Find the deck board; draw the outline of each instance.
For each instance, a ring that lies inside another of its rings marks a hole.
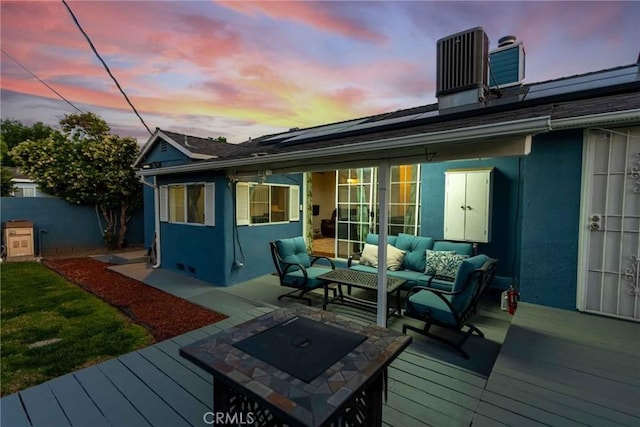
[[[109,425],[101,412],[93,401],[87,394],[73,374],[68,374],[50,381],[48,384],[64,412],[72,425],[79,426],[105,427]]]
[[[518,309],[489,378],[478,409],[478,415],[510,425],[543,425],[558,426],[581,425],[622,425],[635,426],[640,425],[640,364],[638,357],[640,353],[640,326],[636,323],[529,304],[522,304]],[[483,418],[480,423],[488,421]]]
[[[166,340],[154,346],[168,356],[175,360],[194,373],[212,385],[212,375],[203,369],[179,355],[180,346],[176,343],[170,340]]]
[[[428,358],[415,347],[419,346],[414,342],[411,346],[402,353],[397,360],[398,365],[402,361],[412,364],[422,369],[426,369],[443,376],[455,379],[454,388],[466,388],[469,386],[477,388],[483,388],[486,383],[486,378],[472,371],[448,364],[436,359]]]
[[[390,372],[389,381],[389,399],[385,406],[394,408],[415,418],[428,421],[432,425],[460,425],[465,420],[471,419],[478,401],[477,399],[473,399],[472,407],[468,409],[469,401],[462,402],[462,405],[454,401],[450,400],[450,396],[439,397],[421,389],[419,384],[410,385],[402,382],[402,378],[398,379],[397,373]]]
[[[425,421],[412,417],[404,412],[396,409],[386,404],[383,409],[383,422],[390,426],[408,426],[415,427],[430,426]]]
[[[540,427],[542,424],[533,419],[526,417],[507,409],[493,405],[485,401],[481,401],[476,411],[472,425],[475,427],[476,423],[476,418],[480,418],[483,422],[484,425],[492,426],[496,423],[500,423],[504,425],[518,427]]]
[[[26,427],[31,426],[31,424],[20,400],[20,395],[16,393],[7,396],[0,399],[0,425],[5,426]]]
[[[70,422],[62,409],[50,388],[48,383],[45,383],[28,389],[21,393],[21,398],[27,410],[31,422],[34,427],[45,426],[71,426]]]
[[[421,404],[415,400],[411,399],[400,390],[401,394],[392,391],[390,387],[388,399],[383,409],[383,420],[387,416],[392,423],[392,419],[388,413],[390,410],[394,410],[404,415],[404,417],[412,420],[411,424],[396,424],[398,421],[393,421],[395,425],[400,425],[411,426],[416,425],[416,421],[421,421],[428,425],[439,426],[449,426],[460,425],[460,421],[457,413],[451,413],[441,412],[427,405]]]
[[[196,397],[187,390],[153,365],[136,352],[121,356],[119,359],[127,368],[136,373],[136,375],[162,399],[192,425],[196,425],[201,424],[204,413],[211,410],[212,402],[207,404],[203,403],[207,396],[200,395]]]
[[[180,363],[165,354],[160,350],[154,347],[149,347],[139,351],[138,354],[144,358],[158,369],[179,383],[183,387],[187,389],[193,395],[206,405],[210,405],[213,401],[213,395],[212,382],[204,379],[193,372]]]
[[[435,406],[439,407],[455,405],[456,407],[474,410],[477,405],[478,400],[482,394],[483,389],[476,389],[471,387],[463,388],[456,387],[457,383],[455,378],[440,378],[433,374],[424,376],[421,372],[414,370],[404,371],[392,366],[389,370],[390,385],[393,382],[395,389],[399,391],[410,389],[412,394],[418,395],[429,404],[435,401]]]
[[[94,366],[74,373],[74,375],[85,391],[99,409],[109,424],[125,427],[147,426],[150,425],[147,421],[126,398],[113,384],[98,367]]]
[[[583,399],[563,393],[525,381],[515,382],[510,378],[498,373],[494,373],[487,387],[488,390],[496,394],[500,394],[514,400],[539,408],[545,408],[557,413],[565,413],[570,418],[586,425],[595,427],[614,423],[620,425],[633,425],[636,421],[633,417],[600,404],[593,403]]]
[[[512,412],[516,412],[519,416],[534,420],[538,423],[550,426],[557,426],[576,427],[584,425],[567,417],[560,415],[556,412],[551,412],[552,408],[548,406],[543,409],[534,406],[528,401],[522,402],[517,400],[514,396],[508,395],[504,395],[488,391],[484,393],[481,404],[486,404],[494,407],[507,408]],[[560,414],[567,414],[567,411],[560,410]]]
[[[117,359],[113,359],[104,363],[99,366],[100,370],[103,372],[125,397],[142,415],[149,423],[155,427],[169,427],[174,426],[179,427],[190,425],[168,405],[150,388],[138,378]]]

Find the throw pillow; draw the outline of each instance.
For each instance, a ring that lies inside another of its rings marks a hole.
[[[366,265],[374,267],[377,267],[378,261],[378,249],[377,245],[365,243],[364,247],[360,256],[360,265]]]
[[[464,260],[468,258],[468,255],[462,255],[457,253],[444,258],[444,262],[441,268],[437,269],[435,276],[442,279],[447,280],[454,281],[458,270],[461,264]]]
[[[464,259],[468,258],[468,255],[461,255],[451,251],[437,251],[427,250],[426,259],[427,257],[427,267],[425,271],[425,274],[433,275],[440,279],[454,281],[456,276],[457,270]]]
[[[425,274],[435,276],[439,266],[444,262],[442,258],[453,255],[457,252],[453,251],[438,251],[426,249],[426,263]]]
[[[393,246],[387,244],[387,269],[394,271],[401,269],[402,263],[405,255],[405,251],[400,250]]]

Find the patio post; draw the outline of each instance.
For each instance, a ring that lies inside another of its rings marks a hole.
[[[386,290],[387,270],[387,245],[388,223],[388,191],[390,184],[390,164],[386,161],[382,161],[378,167],[378,201],[379,205],[378,254],[377,304],[377,323],[379,326],[386,327],[387,315],[387,294]]]

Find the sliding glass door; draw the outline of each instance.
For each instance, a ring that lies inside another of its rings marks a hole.
[[[373,211],[375,186],[374,184],[374,168],[361,168],[357,169],[346,169],[337,171],[336,189],[337,203],[336,257],[347,258],[354,253],[360,251],[362,243],[371,228],[371,214]]]
[[[377,202],[377,168],[360,168],[358,169],[346,169],[337,171],[336,187],[337,217],[336,242],[336,256],[340,258],[347,258],[354,253],[360,252],[367,234],[371,232],[377,233],[379,226],[377,220],[379,209]],[[389,202],[389,235],[397,235],[398,233],[417,234],[419,223],[419,210],[420,172],[419,165],[404,165],[391,167],[391,182]]]

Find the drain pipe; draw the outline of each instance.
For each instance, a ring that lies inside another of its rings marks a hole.
[[[156,251],[156,260],[152,267],[154,269],[158,269],[161,265],[161,258],[160,217],[160,210],[159,189],[156,183],[156,176],[153,176],[153,183],[147,182],[145,177],[141,175],[141,182],[154,190],[154,225],[155,231],[153,240],[152,245],[155,245]]]
[[[45,229],[39,229],[38,232],[38,260],[39,262],[42,258],[43,236],[43,234],[47,234],[49,230]]]

